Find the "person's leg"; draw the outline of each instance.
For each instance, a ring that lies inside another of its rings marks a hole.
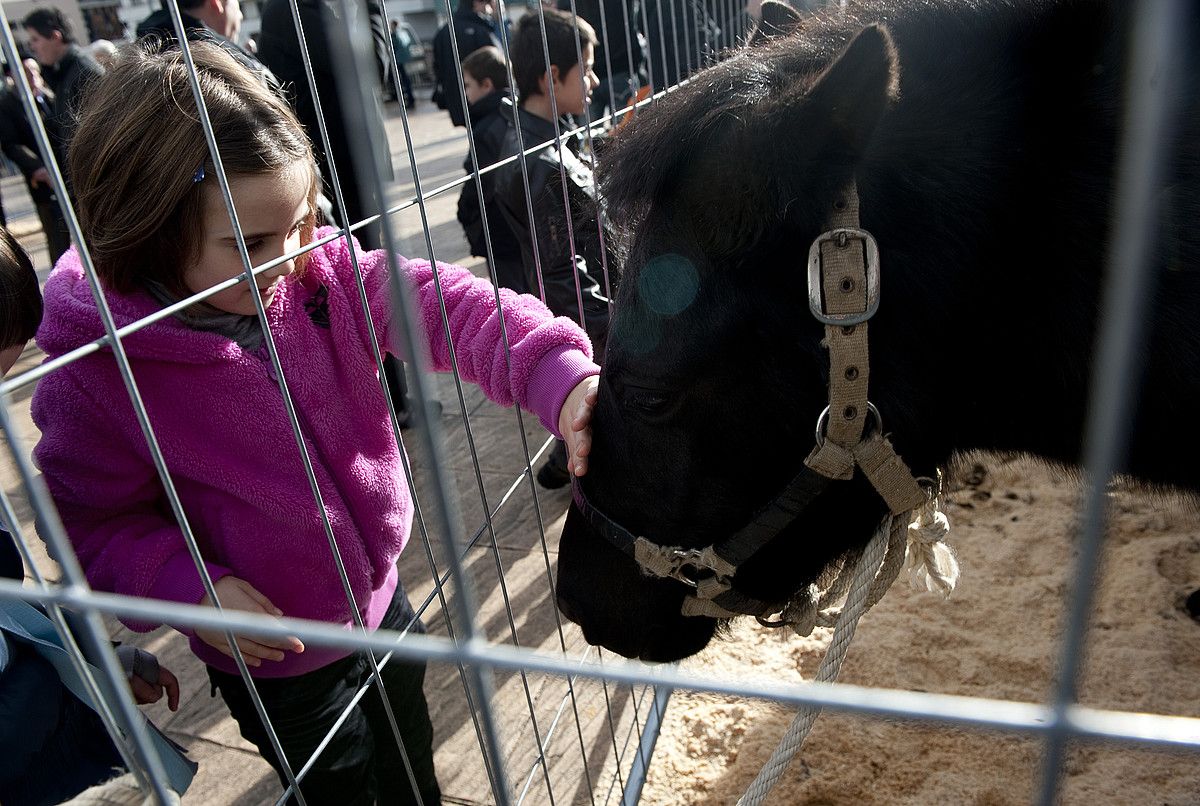
[[[567,464],[567,458],[565,445],[564,441],[556,441],[546,461],[536,473],[536,479],[540,486],[547,489],[559,489],[570,482],[570,475]]]
[[[399,64],[399,72],[405,104],[407,108],[412,109],[415,105],[416,100],[413,91],[412,83],[405,64]]]
[[[503,287],[509,288],[519,293],[529,293],[523,263],[519,257],[515,258],[496,257],[495,270],[498,284]],[[489,220],[491,211],[489,207]]]
[[[256,687],[293,773],[298,773],[350,703],[363,676],[361,658],[352,656],[307,674],[292,678],[256,680]],[[367,806],[375,802],[377,791],[372,728],[358,705],[351,712],[311,769],[299,783],[306,802],[312,806],[327,804]],[[214,691],[219,690],[238,726],[242,736],[256,746],[264,759],[275,769],[283,786],[287,785],[284,773],[242,677],[209,668],[208,672]]]
[[[408,390],[404,367],[401,361],[392,354],[383,355],[384,376],[391,399],[401,428],[408,428],[411,424],[412,414],[410,410],[408,395]]]
[[[403,663],[393,658],[380,670],[386,692],[412,773],[410,778],[377,687],[362,700],[362,707],[375,737],[376,766],[380,803],[407,805],[420,803],[426,806],[441,804],[441,794],[434,767],[433,729],[423,689],[425,663]],[[392,603],[380,626],[387,629],[402,630],[407,626],[412,633],[425,633],[425,627],[415,616],[403,588],[399,585]],[[421,798],[413,793],[413,778]],[[381,660],[385,653],[377,652]]]
[[[46,238],[48,251],[52,264],[57,263],[58,259],[68,250],[71,244],[69,231],[57,201],[53,200],[46,202],[35,202],[35,208],[43,229]]]

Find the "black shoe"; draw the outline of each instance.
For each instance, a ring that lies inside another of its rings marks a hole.
[[[397,409],[396,414],[399,428],[402,430],[408,430],[414,427],[418,421],[418,415],[412,405],[412,401],[406,401],[406,406],[402,409]],[[436,418],[441,418],[443,411],[443,404],[439,401],[432,401],[433,415]]]
[[[536,480],[541,487],[552,490],[561,488],[567,485],[570,481],[570,473],[564,468],[559,467],[549,461],[536,472]]]

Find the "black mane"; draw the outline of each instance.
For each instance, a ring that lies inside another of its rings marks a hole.
[[[714,250],[746,248],[764,231],[780,223],[793,197],[788,187],[781,185],[776,166],[789,159],[781,144],[763,140],[761,132],[773,130],[782,111],[803,97],[811,83],[858,32],[871,23],[884,23],[903,42],[915,46],[934,39],[964,50],[977,50],[980,62],[996,57],[987,40],[990,31],[1023,26],[1057,5],[1043,0],[925,0],[921,1],[873,0],[852,6],[844,12],[831,8],[809,15],[796,33],[739,52],[697,75],[642,112],[602,152],[596,172],[616,238],[637,227],[656,205],[689,205],[702,211],[715,205],[721,208],[720,227],[698,227],[699,232],[722,238],[722,244],[704,244]],[[987,97],[991,88],[964,87],[963,98]],[[904,89],[905,58],[900,54],[899,86],[892,86],[893,97]],[[728,201],[737,193],[737,210],[753,213],[731,219]],[[970,74],[975,82],[991,73],[985,67]],[[995,27],[980,22],[980,18],[995,18]]]

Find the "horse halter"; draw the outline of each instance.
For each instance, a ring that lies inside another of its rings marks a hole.
[[[599,511],[587,499],[578,478],[572,477],[574,502],[594,530],[635,561],[648,576],[674,579],[693,589],[683,602],[683,615],[721,618],[752,614],[761,620],[781,610],[786,602],[765,602],[733,589],[733,578],[742,564],[786,528],[833,481],[851,479],[859,467],[895,516],[914,509],[929,499],[930,492],[920,484],[884,435],[881,414],[867,399],[869,369],[867,323],[879,307],[879,251],[873,236],[859,227],[857,187],[852,179],[832,203],[828,230],[817,237],[809,249],[807,269],[810,312],[825,326],[824,342],[830,353],[829,404],[817,419],[814,449],[785,489],[757,513],[748,524],[730,536],[699,549],[660,545],[633,533]]]

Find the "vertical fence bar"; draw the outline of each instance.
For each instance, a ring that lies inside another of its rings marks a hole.
[[[643,730],[622,797],[621,806],[638,806],[641,795],[657,741],[660,735],[666,708],[673,689],[665,686],[653,686],[654,693],[646,724]]]
[[[1125,453],[1139,372],[1137,362],[1148,333],[1149,302],[1156,284],[1150,259],[1158,218],[1157,192],[1164,173],[1173,118],[1178,111],[1171,93],[1178,87],[1183,20],[1190,11],[1183,0],[1149,0],[1128,11],[1132,24],[1125,91],[1125,104],[1115,196],[1116,217],[1105,272],[1105,289],[1098,319],[1097,358],[1091,380],[1085,438],[1084,466],[1088,480],[1083,506],[1080,547],[1053,701],[1055,720],[1047,741],[1039,803],[1050,805],[1056,801],[1070,730],[1064,714],[1076,698],[1083,653],[1099,569],[1107,512],[1107,487]]]
[[[326,155],[339,215],[360,301],[368,328],[370,348],[376,367],[379,383],[397,446],[402,444],[398,420],[393,399],[387,383],[383,360],[370,311],[364,282],[350,233],[350,222],[341,182],[299,10],[296,0],[288,0],[306,79],[316,112],[321,143]],[[378,686],[387,719],[412,788],[418,800],[422,800],[409,757],[398,727],[390,700],[380,672],[391,656],[386,656],[382,664],[368,651],[367,658],[371,671],[371,680]],[[340,553],[329,529],[330,545],[356,626],[360,629],[366,629],[354,599]],[[415,488],[407,478],[414,503],[416,499]],[[306,769],[321,751],[318,747]],[[371,122],[364,120],[364,126],[369,126]],[[386,200],[379,198],[382,207]],[[318,35],[324,35],[323,28]]]
[[[21,63],[4,8],[0,5],[0,23],[3,27],[3,48],[21,92],[23,106],[60,204],[72,239],[76,246],[105,331],[108,336],[119,370],[155,464],[177,518],[186,535],[188,528],[131,371],[89,253],[67,192],[63,174],[52,151],[47,133],[34,105],[32,93],[23,70],[17,68]],[[162,763],[150,742],[146,730],[127,690],[119,683],[123,678],[102,623],[94,611],[87,611],[83,618],[89,640],[95,645],[100,667],[114,683],[119,713],[150,775],[149,786],[160,803],[168,800]],[[71,588],[87,590],[86,579],[44,484],[34,476],[31,463],[18,448],[19,441],[10,439],[9,446],[45,530],[44,537],[55,553]],[[219,608],[218,601],[197,551],[193,551],[193,557],[206,583],[206,591]],[[0,415],[5,433],[17,434],[11,422],[6,395]],[[229,636],[236,653],[237,645]]]
[[[173,800],[165,784],[167,779],[163,765],[127,687],[123,685],[124,677],[102,621],[95,610],[86,610],[82,615],[85,636],[98,656],[99,668],[108,678],[116,698],[115,711],[121,727],[132,740],[144,772],[135,765],[131,770],[141,785],[159,804],[168,804]],[[40,518],[47,541],[63,570],[69,588],[87,591],[87,583],[48,493],[29,460],[19,448],[21,441],[13,438],[20,434],[11,418],[9,396],[5,395],[0,402],[0,430],[8,436],[10,453],[17,465],[22,480],[30,492],[34,508]],[[6,38],[11,36],[0,9],[0,24],[5,24]],[[116,736],[113,741],[120,742],[122,737]]]
[[[432,417],[431,394],[427,392],[426,356],[415,311],[406,282],[399,269],[397,243],[391,223],[386,216],[382,219],[384,247],[388,254],[388,265],[397,311],[406,343],[412,346],[412,362],[417,368],[414,383],[426,426],[421,433],[433,465],[435,477],[435,498],[446,525],[445,538],[452,572],[459,584],[458,596],[452,598],[469,644],[481,643],[473,616],[477,609],[473,586],[460,559],[454,516],[456,508],[447,491],[451,489],[440,445],[440,424]],[[362,119],[370,106],[370,82],[362,80],[368,73],[363,52],[354,43],[363,41],[363,26],[346,13],[337,20],[326,20],[332,34],[331,51],[338,76],[343,113],[349,120]],[[350,131],[352,151],[368,158],[356,161],[357,179],[362,186],[373,187],[381,200],[386,198],[379,164],[380,148],[369,128]],[[470,666],[469,675],[482,710],[481,715],[490,758],[497,761],[502,758],[497,724],[491,701],[492,691],[490,667]],[[510,791],[504,764],[494,763],[497,802],[503,806],[510,802]],[[426,226],[425,231],[432,262],[433,249]],[[451,343],[451,362],[456,364]],[[438,274],[434,271],[434,282],[438,283]]]
[[[476,445],[460,379],[456,370],[455,380],[464,426],[485,518],[485,527],[490,537],[513,645],[521,646],[511,606],[505,571],[495,531],[491,509],[481,473]],[[487,207],[479,177],[480,167],[472,127],[467,125],[468,149],[485,237],[485,244],[497,308],[503,315],[503,309],[495,267],[495,255],[489,228]],[[527,675],[521,671],[521,682],[526,697],[531,723],[549,797],[554,802],[553,783],[550,777],[543,735],[539,725]],[[450,40],[458,83],[458,90],[464,110],[469,114],[469,105],[461,78],[462,70],[457,40],[453,33],[453,15],[451,11]],[[524,453],[526,469],[532,483],[532,468],[524,432],[523,417],[518,408],[516,415]],[[501,316],[500,328],[506,363],[512,364],[506,327]],[[535,489],[533,496],[543,551],[545,555],[545,534]],[[411,167],[414,179],[419,182],[419,171],[413,154]],[[573,703],[575,699],[573,684],[568,680],[568,691]],[[561,642],[565,650],[565,642],[561,634],[561,625],[555,612]],[[576,723],[579,730],[578,711],[575,707]],[[407,128],[407,115],[402,113]],[[585,776],[591,777],[585,766]],[[448,325],[445,331],[449,340]]]

